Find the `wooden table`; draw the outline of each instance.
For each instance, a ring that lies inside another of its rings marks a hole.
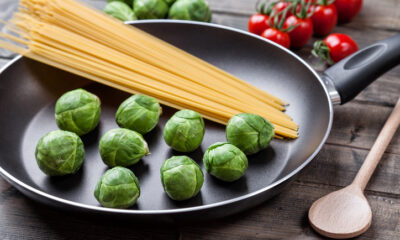
[[[200,223],[191,223],[175,226],[138,225],[127,222],[123,223],[67,214],[34,202],[25,197],[2,179],[0,179],[0,239],[228,239],[316,239],[321,238],[310,228],[307,218],[307,211],[312,202],[323,195],[349,184],[359,168],[400,94],[400,68],[398,67],[383,76],[364,91],[354,101],[335,109],[334,125],[330,137],[320,153],[307,169],[303,171],[295,182],[281,194],[260,206],[248,211],[228,218]],[[400,132],[392,141],[366,190],[366,194],[373,210],[373,225],[360,239],[400,239]],[[336,27],[334,31],[349,34],[362,47],[400,32],[400,0],[365,0],[362,11],[353,22]],[[247,19],[254,11],[255,0],[208,0],[214,13],[213,22],[242,29],[247,29]],[[308,46],[295,52],[310,63],[316,65],[317,61],[310,55],[311,41]],[[100,0],[86,0],[101,8],[105,2]],[[4,65],[9,59],[0,59],[0,65]],[[324,67],[319,66],[317,70],[322,72]],[[5,10],[0,7],[0,12]]]

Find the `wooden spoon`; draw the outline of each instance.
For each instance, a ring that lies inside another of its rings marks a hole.
[[[309,211],[308,217],[312,227],[319,233],[327,237],[339,239],[349,238],[357,236],[365,232],[370,227],[372,218],[372,212],[369,204],[363,193],[366,186],[382,156],[387,147],[400,124],[400,98],[396,104],[389,118],[386,122],[378,137],[352,184],[342,189],[331,193],[319,199],[313,203]]]

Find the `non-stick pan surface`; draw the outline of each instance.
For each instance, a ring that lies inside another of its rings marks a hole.
[[[187,201],[177,202],[169,199],[164,192],[160,181],[159,170],[163,161],[173,155],[182,155],[171,150],[165,143],[162,136],[163,128],[166,122],[176,110],[163,106],[163,114],[157,127],[145,137],[152,153],[131,168],[140,180],[141,196],[133,209],[121,210],[102,208],[97,202],[93,195],[95,184],[107,168],[101,160],[98,149],[99,138],[107,131],[118,127],[113,117],[119,105],[129,94],[95,83],[68,73],[25,58],[17,58],[2,71],[0,77],[0,171],[4,177],[25,194],[37,200],[53,205],[71,209],[114,214],[136,215],[138,217],[189,217],[198,216],[202,218],[217,217],[230,214],[252,206],[263,201],[279,191],[281,187],[310,161],[321,147],[329,132],[332,119],[332,106],[325,87],[315,72],[298,57],[286,50],[272,43],[242,31],[216,25],[177,21],[146,21],[133,23],[134,25],[183,49],[235,75],[252,84],[289,102],[287,113],[300,125],[299,139],[290,141],[282,140],[273,140],[269,148],[249,158],[249,167],[244,178],[232,183],[224,183],[205,173],[205,182],[199,195]],[[83,167],[77,174],[64,177],[48,177],[39,170],[34,157],[35,146],[41,136],[57,128],[54,118],[54,108],[57,98],[67,91],[82,87],[98,95],[102,102],[102,113],[99,127],[91,133],[82,138],[86,149],[86,157]],[[206,120],[206,134],[201,147],[188,155],[202,166],[202,155],[208,146],[218,141],[225,141],[225,126]]]

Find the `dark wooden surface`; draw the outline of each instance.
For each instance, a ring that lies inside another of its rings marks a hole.
[[[359,168],[400,94],[400,68],[398,67],[383,76],[364,91],[352,102],[336,108],[333,129],[327,142],[320,153],[310,165],[286,191],[260,206],[248,211],[228,218],[200,223],[191,223],[174,226],[139,225],[128,222],[123,223],[112,220],[91,218],[87,216],[79,216],[67,214],[36,203],[26,198],[2,179],[0,179],[0,239],[228,239],[317,239],[321,238],[309,226],[306,215],[312,202],[323,195],[349,184]],[[400,239],[400,131],[394,138],[365,191],[373,210],[373,225],[360,239]],[[400,0],[365,0],[362,11],[353,22],[336,27],[335,32],[349,33],[362,47],[400,32]],[[246,30],[248,17],[253,13],[256,0],[208,0],[214,13],[213,22]],[[308,46],[296,52],[310,64],[316,65],[317,61],[310,56],[311,41]],[[5,15],[9,11],[5,1],[15,4],[16,0],[0,0],[0,14]],[[98,7],[102,7],[105,2],[101,0],[85,0]],[[9,56],[4,54],[5,58],[0,58],[0,66],[7,64]],[[323,72],[323,66],[316,66],[317,70]]]

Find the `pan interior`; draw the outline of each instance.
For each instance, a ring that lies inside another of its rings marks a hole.
[[[302,63],[294,57],[275,46],[264,41],[235,31],[202,25],[183,23],[163,22],[165,23],[138,23],[137,26],[253,84],[289,102],[288,113],[300,125],[300,138],[292,141],[273,140],[269,148],[255,155],[249,157],[249,167],[244,178],[232,183],[224,183],[206,174],[204,184],[200,194],[192,199],[184,202],[171,201],[164,192],[160,181],[159,170],[164,160],[173,155],[182,155],[171,150],[164,142],[162,135],[164,124],[176,110],[163,106],[163,114],[156,129],[144,136],[149,144],[151,154],[130,169],[138,176],[141,186],[141,195],[134,209],[147,210],[173,209],[210,204],[238,197],[264,188],[295,170],[316,150],[326,134],[330,116],[328,99],[317,77]],[[8,67],[0,76],[0,141],[0,167],[28,185],[55,196],[80,203],[99,206],[93,195],[95,184],[107,168],[102,162],[98,152],[98,141],[105,132],[117,127],[114,116],[119,104],[130,95],[114,89],[94,83],[76,76],[27,59],[21,58]],[[65,92],[80,87],[82,87],[98,95],[102,102],[102,112],[100,125],[91,133],[82,138],[87,153],[82,169],[75,175],[51,178],[44,175],[36,165],[34,154],[36,144],[41,137],[48,132],[57,129],[54,118],[54,106],[58,97]],[[225,127],[206,120],[206,134],[201,147],[188,155],[202,166],[202,156],[207,147],[216,141],[225,141]]]

